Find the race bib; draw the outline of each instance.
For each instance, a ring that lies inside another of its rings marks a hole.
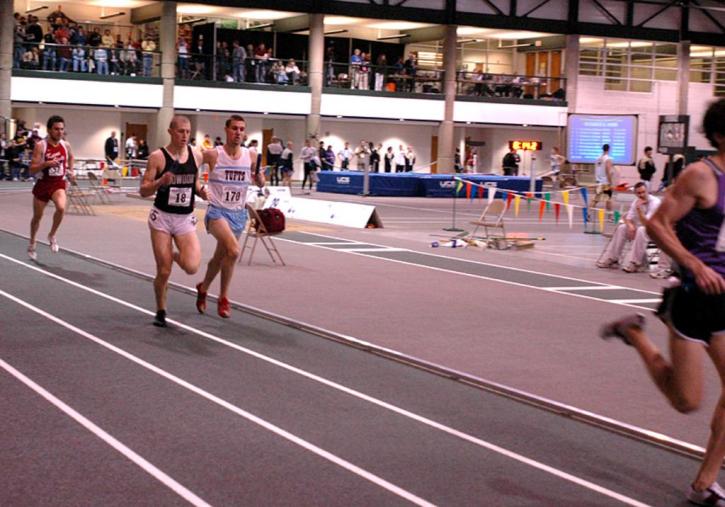
[[[184,207],[188,207],[190,203],[192,195],[192,188],[188,187],[171,187],[169,190],[169,197],[168,204],[169,206]]]
[[[60,166],[48,168],[48,176],[61,176],[64,174],[64,170],[62,165],[60,165]]]
[[[715,247],[716,251],[721,252],[725,252],[725,221],[724,219],[721,225],[717,241]]]
[[[244,197],[246,199],[246,188],[239,186],[224,186],[222,189],[223,192],[222,197],[224,204],[231,205],[235,205],[240,203]]]

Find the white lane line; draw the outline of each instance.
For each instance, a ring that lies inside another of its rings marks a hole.
[[[209,504],[134,451],[101,428],[67,404],[5,361],[0,358],[0,365],[3,369],[71,418],[86,429],[127,458],[153,477],[194,506],[207,507],[211,505]],[[15,298],[0,290],[5,297],[15,300]]]
[[[379,477],[273,424],[218,397],[162,369],[63,320],[31,304],[0,289],[1,295],[42,316],[119,355],[160,376],[165,378],[194,393],[303,448],[417,505],[431,507],[435,505]]]
[[[623,299],[611,300],[622,304],[636,304],[641,303],[639,304],[648,303],[659,303],[661,302],[661,298],[657,298],[659,299]]]
[[[483,440],[454,429],[432,420],[376,398],[316,375],[304,370],[228,341],[206,332],[180,322],[170,319],[166,320],[180,328],[231,348],[304,377],[416,421],[473,444],[500,454],[512,459],[576,484],[629,505],[642,506],[647,505],[586,480]],[[152,316],[154,312],[147,310],[105,293],[84,286],[73,281],[17,260],[0,253],[0,257],[4,258],[19,265],[38,272],[47,276],[145,314]],[[131,354],[117,348],[123,356]],[[116,349],[113,345],[107,345]]]
[[[580,286],[558,287],[546,287],[546,290],[555,291],[566,291],[589,290],[632,290],[636,291],[636,289],[628,289],[623,287],[608,285],[598,285],[594,286]]]
[[[397,248],[387,248],[376,247],[372,248],[352,248],[336,249],[332,249],[335,250],[345,252],[403,252],[408,250]]]
[[[354,245],[358,242],[350,241],[343,241],[345,242],[339,241],[329,241],[325,242],[307,242],[302,244],[316,245],[318,246],[337,245]]]

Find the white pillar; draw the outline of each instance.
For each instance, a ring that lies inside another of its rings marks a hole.
[[[321,100],[323,80],[324,36],[324,14],[309,14],[309,58],[308,73],[309,85],[311,89],[311,102],[309,115],[307,116],[305,137],[319,139],[320,135],[320,122]]]
[[[14,20],[11,14],[13,11],[13,0],[0,0],[0,36],[0,116],[7,118],[12,117],[11,98],[11,76],[12,68]]]
[[[445,99],[444,118],[438,129],[438,162],[436,166],[438,173],[453,173],[455,152],[454,139],[454,109],[456,92],[457,50],[457,25],[446,25],[443,50],[444,54],[444,91]]]
[[[168,126],[174,114],[174,97],[176,53],[176,37],[177,33],[176,20],[176,2],[170,1],[163,1],[160,28],[161,74],[163,89],[163,95],[162,106],[157,115],[155,133],[153,144],[148,144],[153,149],[166,144],[168,139]]]

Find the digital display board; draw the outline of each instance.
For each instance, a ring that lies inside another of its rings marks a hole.
[[[517,151],[521,150],[526,151],[538,151],[542,150],[543,146],[542,141],[524,140],[509,140],[509,149],[513,149]]]
[[[658,153],[669,154],[684,153],[688,143],[689,116],[685,115],[662,115],[659,117],[658,140]]]
[[[568,135],[567,152],[567,159],[572,163],[587,163],[592,164],[602,155],[602,147],[605,143],[610,145],[609,154],[615,165],[634,165],[636,156],[637,124],[637,115],[596,115],[570,114],[568,120],[567,131]]]

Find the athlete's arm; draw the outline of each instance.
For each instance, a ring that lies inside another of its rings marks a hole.
[[[256,185],[259,187],[264,187],[266,181],[265,179],[264,172],[258,169],[257,165],[258,157],[256,150],[250,148],[249,154],[251,161],[251,171],[254,176]]]
[[[704,164],[698,163],[690,166],[681,174],[665,197],[658,209],[646,224],[647,232],[660,248],[685,269],[694,274],[697,285],[707,294],[719,294],[725,292],[725,279],[687,250],[678,239],[674,231],[674,225],[695,207],[708,207],[703,203],[706,189],[711,188],[715,182],[711,171]]]
[[[206,186],[202,185],[201,178],[197,177],[195,187],[196,194],[204,200],[208,200],[208,195],[207,191]],[[210,151],[214,151],[216,154],[216,150],[202,150],[201,153],[194,149],[192,149],[192,155],[194,156],[197,167],[201,168],[202,165],[205,161],[205,156],[206,152]]]
[[[33,152],[31,163],[29,170],[31,174],[39,172],[47,168],[57,167],[60,165],[60,161],[55,159],[50,161],[45,161],[43,156],[43,152],[42,143],[38,142],[35,146]]]
[[[65,144],[67,151],[68,155],[67,166],[67,171],[68,177],[71,182],[75,184],[76,178],[74,167],[74,157],[70,143]]]
[[[174,175],[169,171],[157,179],[156,176],[159,171],[163,171],[165,160],[161,150],[155,150],[149,157],[146,170],[140,185],[139,193],[143,197],[148,197],[154,195],[157,190],[162,186],[171,184]]]
[[[614,175],[613,166],[611,159],[607,159],[605,167],[607,177],[610,187],[615,185],[613,184],[615,184],[613,180]]]

